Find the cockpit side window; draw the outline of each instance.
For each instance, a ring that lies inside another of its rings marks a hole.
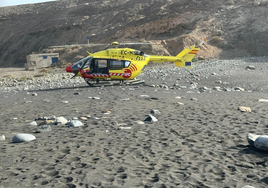
[[[109,61],[110,69],[111,70],[120,70],[124,68],[128,68],[129,67],[131,63],[130,61],[118,60],[111,60]]]

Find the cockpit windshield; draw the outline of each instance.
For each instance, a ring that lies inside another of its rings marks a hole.
[[[71,70],[74,71],[79,70],[85,67],[86,64],[90,64],[90,63],[92,59],[92,57],[86,57],[78,61],[74,64],[72,65]]]

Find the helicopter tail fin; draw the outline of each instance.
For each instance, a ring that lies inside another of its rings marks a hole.
[[[177,57],[181,59],[182,60],[174,62],[177,67],[181,67],[192,68],[192,60],[198,51],[200,49],[195,47],[196,46],[191,46],[191,49],[185,49],[176,56]]]
[[[196,54],[199,50],[200,49],[199,47],[203,45],[207,40],[205,38],[199,45],[198,47],[192,46],[191,45],[190,49],[185,49],[180,53],[176,56],[178,58],[182,60],[174,62],[176,66],[181,67],[192,68],[192,60]]]

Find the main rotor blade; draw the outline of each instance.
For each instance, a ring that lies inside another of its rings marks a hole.
[[[161,44],[154,43],[146,42],[139,42],[135,43],[118,43],[121,45],[140,45],[138,44],[145,45],[163,45]]]
[[[79,47],[80,46],[81,47],[85,47],[100,46],[104,46],[108,44],[75,44],[73,45],[66,45],[54,46],[50,46],[47,48],[66,48]]]

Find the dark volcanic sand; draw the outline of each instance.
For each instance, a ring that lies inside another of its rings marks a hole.
[[[0,100],[0,135],[5,134],[6,142],[0,142],[0,187],[137,187],[176,187],[187,188],[208,187],[212,188],[225,187],[241,187],[249,185],[259,188],[264,188],[268,186],[267,164],[268,153],[249,147],[246,138],[247,133],[268,134],[268,114],[267,103],[258,101],[258,99],[268,99],[267,91],[267,63],[254,63],[256,70],[249,71],[245,70],[248,63],[239,66],[223,69],[215,65],[212,69],[206,68],[205,74],[201,72],[206,65],[198,65],[196,70],[191,71],[195,74],[199,73],[198,87],[205,86],[212,88],[216,86],[224,87],[214,81],[230,82],[228,87],[242,87],[246,91],[214,91],[202,93],[197,93],[198,89],[169,89],[148,87],[152,84],[161,84],[166,81],[171,87],[176,79],[181,78],[177,83],[181,86],[188,86],[192,80],[190,72],[184,72],[189,78],[183,77],[176,68],[177,76],[172,74],[172,78],[164,80],[156,80],[144,73],[143,77],[148,85],[136,87],[132,86],[97,87],[91,88],[87,87],[34,91],[38,96],[32,96],[33,91],[7,92],[2,92]],[[63,125],[52,126],[52,131],[45,133],[35,133],[36,127],[28,124],[36,118],[51,115],[69,118],[91,115],[87,120],[81,120],[85,126],[77,128],[69,128]],[[18,133],[29,133],[35,135],[37,139],[31,142],[18,144],[12,143],[12,137]],[[158,117],[158,122],[139,125],[134,121],[145,120],[151,109],[157,109],[162,113]],[[251,107],[252,112],[242,112],[238,111],[239,106]],[[133,127],[129,130],[119,130],[119,126]],[[111,111],[111,115],[104,115],[105,111]],[[100,97],[100,100],[92,99],[87,97]],[[125,123],[125,125],[113,125],[115,120],[118,124]],[[140,97],[140,95],[149,95],[149,98]],[[120,101],[128,97],[130,101]],[[101,120],[93,120],[96,116]],[[181,101],[184,105],[176,104]],[[46,98],[51,102],[44,102]],[[67,105],[61,101],[68,101]],[[214,71],[217,75],[211,76]],[[177,95],[183,98],[176,99]]]

